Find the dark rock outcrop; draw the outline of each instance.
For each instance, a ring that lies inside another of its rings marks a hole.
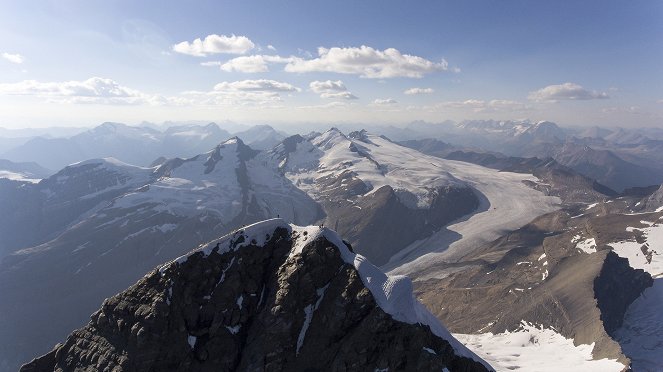
[[[87,326],[73,332],[63,344],[59,344],[49,353],[23,366],[21,371],[111,371],[120,370],[143,371],[343,371],[388,369],[393,371],[410,370],[431,370],[478,371],[487,370],[483,364],[464,355],[473,356],[466,350],[459,352],[455,340],[449,341],[437,336],[429,326],[398,321],[379,306],[374,294],[366,286],[359,271],[342,256],[350,253],[326,233],[315,235],[304,229],[296,231],[278,220],[270,220],[257,227],[239,231],[150,273],[127,290],[104,301],[102,308],[93,314]]]

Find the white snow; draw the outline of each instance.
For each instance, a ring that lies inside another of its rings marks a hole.
[[[584,209],[588,210],[596,206],[597,205],[599,204],[597,203],[593,203],[589,205]]]
[[[298,337],[296,349],[296,354],[298,354],[303,344],[306,333],[309,327],[312,320],[313,314],[318,308],[322,301],[325,293],[329,285],[329,283],[323,287],[316,290],[317,296],[318,296],[315,304],[307,305],[304,309],[305,315],[305,319],[299,334]]]
[[[196,336],[188,335],[188,336],[187,340],[189,344],[191,349],[194,349],[196,341],[197,341],[197,337]]]
[[[609,244],[619,256],[628,258],[630,267],[645,270],[655,278],[653,286],[645,290],[627,309],[622,327],[615,332],[615,336],[621,345],[624,352],[632,361],[634,371],[660,371],[663,363],[663,228],[661,224],[640,221],[650,227],[640,228],[628,227],[627,231],[641,231],[648,250],[653,252],[650,262],[641,250],[642,244],[632,241],[624,241]]]
[[[510,371],[515,370],[545,372],[550,371],[581,371],[585,372],[598,371],[602,372],[615,371],[621,371],[625,366],[616,361],[607,359],[593,360],[591,355],[594,345],[581,345],[575,346],[572,339],[568,339],[551,329],[542,329],[523,322],[517,331],[494,334],[490,333],[476,334],[453,334],[457,339],[480,356],[498,371]]]
[[[233,335],[238,333],[241,328],[241,325],[236,325],[236,326],[229,327],[231,326],[225,326],[226,329]]]
[[[431,277],[442,278],[445,272],[435,269],[442,262],[455,262],[483,244],[496,239],[506,231],[517,229],[539,216],[559,208],[560,198],[547,196],[542,193],[527,186],[523,181],[527,180],[537,182],[537,178],[531,175],[499,171],[468,163],[434,158],[428,158],[417,153],[411,155],[418,158],[420,162],[428,162],[446,171],[480,192],[486,198],[480,198],[481,202],[477,212],[450,224],[431,236],[415,242],[392,257],[389,263],[382,268],[392,273],[415,276],[417,280],[424,280]]]
[[[620,256],[627,258],[631,267],[638,269],[642,269],[650,273],[654,278],[663,277],[663,225],[659,224],[654,224],[648,227],[640,228],[627,227],[626,231],[633,231],[638,230],[642,232],[648,250],[652,252],[651,261],[647,258],[640,248],[644,245],[634,241],[622,241],[607,244]]]
[[[242,197],[255,198],[256,202],[265,212],[281,216],[297,223],[312,223],[317,219],[318,207],[308,196],[279,174],[277,169],[263,159],[258,157],[245,161],[248,189],[244,191],[237,176],[241,163],[238,153],[238,143],[236,139],[231,139],[209,152],[184,160],[182,164],[167,172],[165,176],[151,182],[149,186],[126,194],[114,201],[112,208],[132,208],[143,204],[150,205],[155,211],[168,213],[174,215],[189,217],[213,213],[225,224],[232,220],[243,211]],[[205,164],[216,156],[220,157],[212,169]]]
[[[643,292],[641,296],[632,303],[625,314],[623,326],[615,332],[615,338],[621,345],[624,352],[632,361],[633,371],[660,371],[663,364],[663,279],[659,278],[654,281],[654,285]]]
[[[588,254],[590,254],[596,252],[596,243],[595,238],[590,238],[585,240],[584,240],[576,244],[576,248]]]
[[[367,135],[369,142],[350,139],[336,129],[332,129],[308,141],[298,144],[297,151],[289,154],[285,165],[286,175],[290,180],[316,200],[322,198],[321,193],[330,190],[320,190],[314,181],[319,178],[337,176],[345,171],[351,171],[370,188],[369,194],[386,185],[392,186],[402,202],[413,208],[428,208],[436,195],[432,189],[444,186],[463,186],[463,182],[457,179],[448,170],[440,166],[445,160],[424,155],[414,150],[393,143],[379,136]]]
[[[437,353],[432,349],[427,347],[423,347],[423,350],[431,354],[437,355]]]
[[[0,178],[3,178],[16,181],[21,181],[33,183],[37,183],[41,181],[41,179],[38,179],[32,178],[27,174],[9,171],[7,170],[0,170]]]
[[[243,296],[241,295],[237,298],[236,303],[241,311],[242,308],[243,300]]]

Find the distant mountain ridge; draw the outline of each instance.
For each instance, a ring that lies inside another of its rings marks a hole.
[[[34,161],[50,169],[60,169],[67,165],[93,158],[114,157],[124,162],[146,167],[159,157],[189,157],[203,152],[232,136],[230,132],[220,128],[217,124],[211,123],[204,125],[193,124],[187,125],[174,125],[161,130],[146,126],[131,126],[119,123],[107,122],[67,138],[57,138],[35,137],[21,145],[5,151],[0,156],[15,161]],[[268,125],[253,127],[235,134],[257,149],[271,148],[286,136]]]

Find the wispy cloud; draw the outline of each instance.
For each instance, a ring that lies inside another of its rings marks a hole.
[[[173,45],[172,50],[178,53],[200,57],[208,56],[208,55],[225,53],[226,54],[243,54],[255,48],[255,44],[246,36],[238,36],[234,35],[228,36],[224,35],[210,34],[203,39],[197,38],[191,42],[183,41],[177,44]]]
[[[223,82],[215,85],[214,90],[221,91],[260,91],[283,92],[297,92],[302,90],[288,83],[276,81],[274,80],[260,79],[258,80],[245,80],[230,82]]]
[[[387,105],[393,105],[398,103],[397,101],[391,98],[387,98],[385,99],[375,99],[373,102],[374,105],[378,105],[382,106]]]
[[[1,55],[4,59],[12,63],[18,64],[22,64],[25,60],[24,56],[21,55],[16,53],[17,54],[6,53],[8,52],[3,52]]]
[[[408,95],[412,95],[431,94],[435,91],[431,88],[423,88],[413,87],[415,88],[411,88],[404,91],[404,94]]]
[[[605,99],[609,98],[608,94],[604,92],[600,92],[586,89],[580,85],[570,82],[557,85],[550,85],[535,91],[529,93],[528,98],[529,100],[543,102],[547,101],[552,102],[562,100],[582,100]]]
[[[168,98],[163,96],[145,93],[122,85],[111,79],[96,77],[81,81],[47,82],[41,82],[33,80],[27,80],[15,83],[6,83],[0,84],[0,94],[32,96],[44,98],[50,101],[65,103],[81,103],[96,104],[129,105],[146,104],[150,105],[179,104],[184,103],[175,98]]]
[[[195,104],[202,105],[264,105],[277,103],[282,101],[281,93],[294,93],[302,90],[288,83],[264,79],[257,80],[245,80],[229,82],[222,82],[215,85],[211,91],[187,91],[182,94],[192,100]]]
[[[403,54],[397,49],[391,48],[379,50],[366,46],[356,47],[342,48],[338,47],[318,49],[318,57],[310,59],[295,58],[285,66],[285,71],[298,73],[313,72],[329,72],[358,75],[365,78],[386,78],[403,77],[420,78],[429,73],[440,71],[448,71],[449,67],[447,61],[443,59],[437,63],[418,56]]]
[[[322,98],[333,99],[355,100],[359,98],[347,90],[343,92],[329,92],[321,93],[320,96]]]

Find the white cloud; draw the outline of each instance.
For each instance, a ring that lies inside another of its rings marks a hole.
[[[382,51],[367,46],[342,48],[318,48],[318,58],[309,59],[295,58],[285,66],[285,71],[302,73],[307,72],[330,72],[348,74],[355,74],[367,78],[383,78],[404,77],[421,78],[426,74],[438,71],[447,71],[449,67],[447,61],[443,59],[439,62],[434,62],[421,57],[404,54],[393,48],[389,48]]]
[[[338,101],[335,101],[331,102],[319,105],[315,105],[301,106],[295,108],[303,110],[310,109],[315,109],[319,110],[330,109],[349,108],[353,106],[354,104],[347,102]]]
[[[322,93],[326,93],[334,91],[340,92],[347,91],[345,84],[340,80],[334,81],[329,80],[325,81],[312,81],[309,85],[310,89],[314,92],[319,94]]]
[[[397,101],[391,98],[386,98],[388,99],[375,99],[373,102],[374,105],[392,105],[397,103]]]
[[[273,45],[269,44],[268,46],[267,44],[267,49],[269,50],[276,51],[276,49]]]
[[[32,96],[46,98],[50,101],[65,103],[78,103],[124,105],[148,104],[149,105],[180,104],[185,103],[177,98],[169,98],[157,95],[147,94],[134,89],[123,86],[111,79],[94,77],[83,81],[41,82],[33,80],[27,80],[15,83],[8,83],[0,84],[0,94]]]
[[[321,99],[322,98],[333,99],[341,99],[350,100],[359,99],[349,91],[344,91],[342,92],[325,92],[320,94]]]
[[[214,86],[214,91],[249,91],[280,92],[298,92],[302,90],[288,83],[276,81],[274,80],[260,79],[258,80],[246,80],[230,82],[222,82]]]
[[[25,59],[22,55],[18,54],[12,54],[4,52],[3,54],[2,52],[2,57],[6,60],[12,63],[18,64],[22,64],[25,60]]]
[[[349,91],[345,85],[341,80],[332,81],[331,79],[326,81],[312,81],[309,85],[310,89],[315,93],[320,94],[321,98],[331,99],[335,99],[352,100],[359,98],[353,94]]]
[[[229,72],[257,73],[269,71],[268,67],[268,63],[286,63],[292,60],[290,58],[268,55],[254,55],[250,56],[243,56],[232,59],[220,65],[221,70]]]
[[[280,93],[287,93],[298,92],[302,90],[288,83],[271,80],[261,79],[259,80],[247,80],[228,82],[222,82],[215,85],[211,91],[191,91],[183,92],[183,95],[189,98],[198,105],[210,106],[219,105],[235,106],[239,105],[244,106],[252,106],[259,105],[263,107],[280,103],[282,101]]]
[[[404,91],[404,94],[409,95],[431,94],[435,91],[431,88],[420,88],[414,87],[416,88],[411,88]]]
[[[556,85],[550,85],[536,91],[530,92],[528,96],[528,100],[541,101],[578,100],[607,99],[610,96],[604,92],[600,92],[586,89],[579,85],[574,83],[567,82],[567,83]]]
[[[239,36],[233,35],[229,36],[223,35],[212,34],[207,36],[202,40],[199,37],[192,42],[184,41],[177,44],[173,45],[172,50],[179,53],[195,56],[202,57],[212,54],[218,54],[222,53],[229,54],[243,54],[254,48],[255,44],[251,40],[245,36]]]

